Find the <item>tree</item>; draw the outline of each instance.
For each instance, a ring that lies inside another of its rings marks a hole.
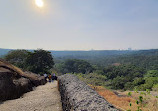
[[[21,68],[25,68],[25,61],[29,53],[29,51],[25,50],[11,50],[13,51],[9,51],[8,54],[3,58],[12,64],[16,66]]]
[[[144,76],[145,78],[152,77],[158,77],[158,70],[151,70],[147,71],[147,72]]]
[[[118,76],[112,80],[111,84],[113,89],[123,89],[126,82],[127,82],[125,78],[122,76],[123,77]]]
[[[60,66],[61,71],[63,71],[63,73],[84,73],[82,74],[88,73],[93,71],[93,68],[90,63],[84,60],[70,59],[66,60],[61,66],[60,64],[61,68]]]
[[[44,73],[48,73],[51,68],[53,68],[54,64],[53,58],[51,54],[51,52],[40,49],[36,50],[34,52],[30,52],[29,55],[26,60],[26,63],[28,67],[27,69],[30,71],[32,71],[32,72],[41,74]]]

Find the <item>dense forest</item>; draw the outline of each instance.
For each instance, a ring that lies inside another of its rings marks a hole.
[[[59,74],[71,73],[76,75],[84,81],[90,84],[104,86],[111,89],[132,90],[148,90],[146,89],[154,90],[158,90],[158,49],[146,50],[136,50],[132,51],[124,50],[119,50],[89,51],[50,51],[42,52],[40,57],[38,53],[43,50],[38,50],[33,52],[33,50],[16,50],[8,51],[10,50],[5,51],[1,49],[0,52],[1,56],[3,52],[2,57],[11,63],[21,68],[38,73],[38,72],[42,74],[43,73],[47,72],[48,73],[55,70]],[[53,63],[49,64],[46,63],[47,67],[44,66],[40,67],[42,66],[38,65],[45,61],[49,61],[49,60]],[[40,59],[42,57],[44,61],[40,61],[39,62],[38,55]],[[53,58],[49,55],[52,54]],[[46,58],[45,56],[46,54],[47,56]],[[44,70],[40,69],[44,68]],[[48,57],[49,59],[46,59]]]
[[[71,73],[75,74],[83,80],[88,83],[96,85],[101,85],[111,89],[132,90],[148,90],[146,89],[154,90],[158,90],[158,51],[157,49],[154,49],[150,50],[129,51],[97,51],[81,52],[77,55],[71,55],[56,57],[55,59],[56,63],[55,67],[58,72],[65,73]],[[78,65],[78,60],[83,61],[79,63],[81,65]],[[80,69],[85,69],[85,71],[80,71]],[[89,63],[91,64],[87,66],[84,64],[87,64]],[[70,68],[75,68],[71,70],[70,69]]]

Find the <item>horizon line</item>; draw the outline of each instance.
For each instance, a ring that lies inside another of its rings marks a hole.
[[[97,49],[83,50],[68,50],[70,49],[62,50],[55,50],[49,49],[49,50],[41,48],[34,49],[30,49],[18,48],[17,49],[13,48],[0,48],[0,49],[13,50],[36,50],[40,49],[50,51],[133,51],[146,50],[153,50],[158,49],[158,48],[154,48],[142,49],[130,49],[132,50],[126,49]]]

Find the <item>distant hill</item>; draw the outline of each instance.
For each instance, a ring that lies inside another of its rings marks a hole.
[[[128,50],[101,50],[85,51],[51,51],[52,55],[57,59],[59,60],[62,59],[62,60],[65,59],[80,59],[91,60],[105,58],[113,58],[125,56],[129,56],[129,55],[133,57],[134,56],[158,56],[158,49],[152,49],[148,50],[130,50],[132,51]]]
[[[99,57],[111,56],[126,55],[132,54],[139,55],[158,55],[158,49],[152,49],[148,50],[98,50],[82,51],[57,51],[49,50],[55,58],[73,58],[80,59],[91,58],[96,57],[94,58]],[[4,49],[0,48],[0,56],[6,55],[9,51],[14,50],[12,49]],[[33,50],[28,50],[31,51]]]
[[[55,59],[55,63],[60,63],[67,59],[81,59],[86,60],[92,64],[95,65],[99,66],[104,67],[114,64],[130,64],[138,66],[144,68],[148,70],[148,69],[153,70],[157,70],[158,68],[158,49],[151,49],[149,50],[131,50],[133,51],[125,50],[104,50],[96,51],[98,50],[90,51],[51,51]]]
[[[126,54],[135,52],[135,51],[121,50],[123,51],[117,50],[98,50],[84,51],[57,51],[49,50],[52,54],[54,57],[77,57],[77,58],[79,57],[84,58],[82,57],[87,57],[96,56],[94,57],[99,56],[104,56],[119,55]],[[0,56],[5,55],[10,51],[14,49],[4,49],[0,48]],[[33,50],[28,50],[31,51]]]
[[[158,69],[158,49],[150,49],[148,50],[100,50],[82,51],[57,51],[49,50],[52,54],[54,58],[55,62],[56,63],[60,63],[67,59],[81,59],[86,60],[95,65],[104,66],[102,67],[107,66],[113,64],[131,64],[142,67],[149,69]],[[0,49],[0,57],[1,57],[8,53],[11,49]],[[28,51],[32,51],[34,50],[30,50]]]
[[[135,52],[136,51],[121,50],[93,50],[91,51],[51,51],[53,56],[56,57],[71,57],[76,58],[77,56],[77,58],[92,57],[99,57],[97,56],[101,57],[106,56],[116,55],[120,55],[127,54]]]
[[[0,57],[7,54],[10,50],[13,50],[11,49],[4,49],[0,48]]]

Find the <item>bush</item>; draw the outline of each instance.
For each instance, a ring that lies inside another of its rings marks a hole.
[[[158,91],[158,84],[154,84],[156,85],[153,85],[152,90],[154,91]]]
[[[76,75],[83,81],[87,83],[88,84],[90,84],[94,86],[106,86],[106,84],[107,78],[104,76],[99,74],[93,73],[87,74],[83,74],[79,73],[81,74],[74,74]]]
[[[134,88],[140,91],[145,91],[147,89],[151,89],[152,87],[152,85],[148,84],[143,84],[139,86],[135,86]]]

